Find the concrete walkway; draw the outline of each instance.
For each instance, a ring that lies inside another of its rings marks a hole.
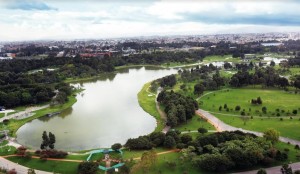
[[[210,123],[218,130],[216,131],[234,131],[239,130],[246,133],[251,133],[261,137],[263,136],[263,133],[259,132],[252,131],[234,127],[227,124],[222,121],[207,111],[200,109],[199,108],[196,112],[196,114],[207,120]],[[279,140],[283,142],[288,143],[295,145],[299,145],[300,147],[300,141],[292,139],[285,137],[279,137]]]
[[[0,118],[0,122],[3,122],[3,120],[8,119],[22,119],[33,116],[34,115],[30,112],[32,112],[46,108],[47,108],[51,105],[48,104],[47,105],[39,106],[31,107],[27,108],[23,111],[19,112]]]
[[[29,168],[22,166],[16,163],[10,161],[0,156],[0,167],[5,169],[10,170],[15,169],[18,174],[27,174]],[[36,174],[51,174],[53,173],[37,170],[35,170]]]
[[[265,168],[266,172],[269,174],[282,174],[281,171],[281,167],[283,166],[274,166],[276,167]],[[296,170],[300,170],[300,162],[296,162],[298,163],[289,164],[289,165],[292,169],[294,173]],[[237,173],[234,174],[256,174],[258,170],[251,170],[253,171],[249,171]]]

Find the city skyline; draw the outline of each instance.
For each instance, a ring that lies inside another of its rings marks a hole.
[[[263,2],[255,1],[181,1],[167,0],[155,1],[149,0],[141,2],[132,0],[124,2],[120,1],[111,1],[109,2],[88,0],[90,1],[53,1],[47,0],[43,1],[27,0],[23,1],[17,0],[10,1],[0,0],[0,27],[2,32],[0,32],[0,41],[44,40],[50,39],[57,40],[112,38],[163,35],[193,35],[216,34],[249,33],[276,32],[294,32],[299,31],[300,27],[299,14],[297,10],[300,6],[300,2],[291,0],[283,2],[277,1],[267,1]]]

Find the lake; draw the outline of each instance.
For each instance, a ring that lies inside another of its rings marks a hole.
[[[145,83],[177,72],[177,69],[162,69],[146,67],[133,68],[118,70],[118,73],[105,75],[97,80],[80,83],[71,85],[80,86],[86,90],[76,96],[77,102],[70,108],[56,116],[39,118],[25,124],[17,132],[17,141],[21,144],[35,149],[39,149],[42,139],[42,132],[45,131],[55,133],[56,139],[55,148],[60,150],[73,151],[83,150],[104,147],[109,147],[115,143],[119,143],[123,144],[130,138],[135,138],[141,135],[145,135],[151,133],[156,128],[156,120],[139,106],[137,95]]]

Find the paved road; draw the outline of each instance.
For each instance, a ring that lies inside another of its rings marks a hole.
[[[9,169],[7,170],[15,169],[18,174],[27,174],[28,170],[28,168],[20,165],[16,163],[10,161],[2,157],[0,157],[0,167],[2,168]],[[51,174],[53,173],[43,171],[35,170],[36,174]]]
[[[14,114],[9,115],[5,117],[0,118],[0,122],[1,122],[5,119],[23,119],[29,117],[33,115],[34,114],[30,113],[41,109],[47,108],[51,105],[48,104],[47,105],[32,107],[26,108],[24,111],[18,112]]]
[[[281,166],[277,166],[275,167],[265,168],[265,170],[266,170],[268,174],[282,174],[281,171]],[[290,164],[289,165],[292,169],[293,171],[300,170],[300,162],[296,163]],[[249,171],[237,173],[234,174],[256,174],[258,170],[251,170],[253,171]]]
[[[246,133],[252,133],[258,136],[263,136],[263,133],[259,132],[252,131],[234,127],[227,124],[222,121],[210,113],[204,110],[200,109],[198,109],[195,113],[202,117],[208,120],[208,122],[212,124],[217,130],[218,131],[232,131],[239,130]],[[279,137],[279,140],[283,142],[288,143],[288,142],[294,145],[296,145],[296,144],[300,146],[300,141],[284,137]]]

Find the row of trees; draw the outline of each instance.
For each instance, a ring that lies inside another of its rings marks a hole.
[[[254,74],[252,74],[247,71],[240,71],[233,75],[230,80],[229,84],[234,87],[238,87],[250,85],[262,85],[266,87],[279,87],[284,88],[288,86],[289,84],[288,79],[284,78],[286,77],[281,77],[275,70],[275,69],[271,67],[266,67],[268,68],[263,68],[255,69],[255,70]]]
[[[162,147],[171,148],[176,147],[181,149],[182,148],[186,148],[192,142],[192,138],[190,135],[186,134],[180,134],[180,132],[176,130],[177,131],[170,131],[165,134],[161,132],[154,132],[149,135],[145,136],[141,136],[137,138],[128,139],[125,145],[124,146],[132,150],[149,150],[153,148],[154,147]],[[199,132],[203,134],[204,132],[205,134],[207,130],[200,129]]]
[[[172,92],[174,91],[169,92],[167,91],[163,91],[158,95],[157,100],[159,102],[165,106],[165,112],[167,115],[167,125],[173,127],[183,123],[187,123],[185,122],[190,119],[194,116],[196,108],[197,110],[198,108],[198,104],[195,100],[190,97],[186,97],[178,93]]]

